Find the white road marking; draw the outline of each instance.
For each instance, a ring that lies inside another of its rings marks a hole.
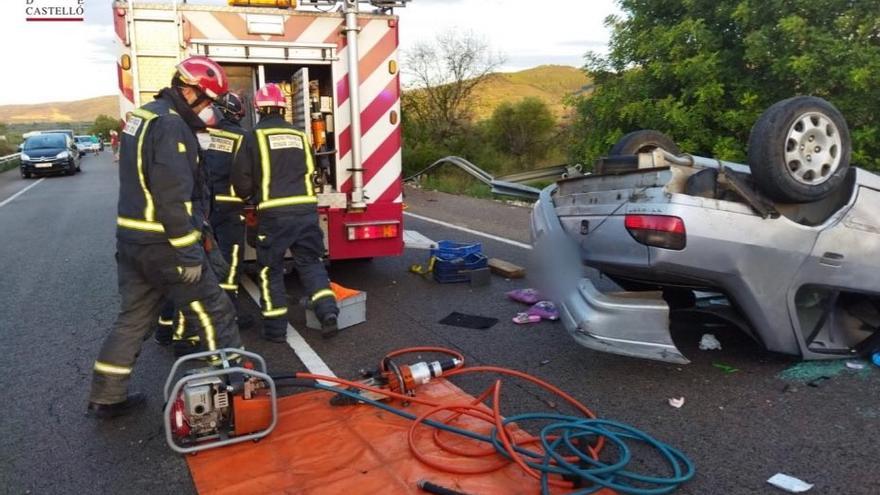
[[[287,342],[299,359],[312,374],[318,374],[332,377],[336,377],[335,374],[323,360],[305,340],[297,330],[288,322],[287,331]],[[258,289],[255,283],[248,276],[244,275],[241,278],[242,285],[258,307],[260,298]],[[337,385],[332,382],[322,381],[318,381],[323,384],[332,386]]]
[[[446,222],[432,218],[405,211],[404,215],[417,219],[443,226],[449,228],[480,236],[527,250],[532,250],[532,246],[528,244],[476,230]]]
[[[29,185],[20,191],[0,203],[0,208],[6,205],[24,193],[38,184],[45,180],[45,178],[41,178],[33,183]]]

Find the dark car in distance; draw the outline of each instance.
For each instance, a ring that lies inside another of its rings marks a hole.
[[[80,155],[72,138],[63,133],[43,133],[31,136],[22,144],[20,159],[20,170],[23,178],[30,178],[31,176],[62,173],[72,175],[80,170]]]

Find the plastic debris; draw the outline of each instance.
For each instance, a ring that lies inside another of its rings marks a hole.
[[[550,361],[549,359],[545,359],[539,362],[540,365],[543,366],[550,363]]]
[[[860,370],[864,369],[866,365],[864,363],[856,361],[847,361],[846,364],[847,368],[855,370]]]
[[[721,350],[722,348],[720,341],[712,334],[703,334],[703,335],[699,344],[699,349],[704,351],[709,350]]]
[[[728,374],[737,372],[739,369],[732,366],[721,363],[712,363],[712,366],[719,369]]]
[[[675,408],[680,408],[684,405],[685,401],[685,397],[680,397],[678,398],[669,398],[668,401],[669,405]]]
[[[872,354],[872,361],[876,366],[880,367],[880,352],[879,352]]]
[[[770,484],[776,487],[791,493],[800,493],[805,492],[811,489],[814,486],[801,480],[782,473],[777,473],[766,481]]]
[[[543,298],[537,290],[532,288],[527,288],[523,289],[517,289],[506,292],[507,297],[515,301],[527,304],[534,304],[542,300]]]
[[[517,324],[523,324],[536,323],[541,321],[541,317],[537,315],[533,315],[523,312],[521,312],[512,318],[512,321]]]
[[[530,315],[536,315],[540,318],[554,321],[559,319],[559,312],[554,303],[553,302],[544,300],[545,301],[540,301],[531,306],[527,312]]]

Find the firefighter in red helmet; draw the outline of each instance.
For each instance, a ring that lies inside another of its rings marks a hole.
[[[126,414],[145,401],[144,394],[129,394],[127,389],[131,373],[143,341],[151,330],[164,296],[171,300],[189,322],[195,322],[207,350],[241,346],[233,305],[220,287],[216,276],[208,265],[201,241],[201,222],[194,219],[191,199],[199,182],[199,144],[195,134],[215,122],[211,103],[228,91],[228,80],[222,68],[208,57],[193,56],[178,63],[170,87],[161,90],[153,101],[132,112],[122,131],[119,167],[119,192],[117,226],[117,259],[118,281],[121,303],[120,312],[95,361],[88,413],[102,419]]]
[[[273,342],[285,342],[287,319],[287,299],[284,281],[283,262],[287,249],[292,251],[294,264],[308,300],[322,324],[322,336],[328,338],[338,333],[337,319],[338,308],[323,261],[324,250],[323,235],[318,224],[317,201],[313,183],[314,163],[307,135],[284,120],[286,101],[281,89],[275,84],[270,83],[259,89],[254,96],[254,102],[260,114],[260,120],[253,130],[246,134],[244,143],[234,162],[232,176],[232,185],[240,197],[256,205],[258,221],[256,254],[259,273],[263,322],[263,338]]]

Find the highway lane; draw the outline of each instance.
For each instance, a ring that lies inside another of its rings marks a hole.
[[[408,272],[410,264],[427,261],[427,251],[407,250],[402,257],[333,264],[333,280],[368,292],[368,321],[327,342],[306,328],[302,312],[292,311],[291,323],[337,375],[350,377],[375,363],[387,351],[404,346],[441,345],[461,349],[470,364],[498,364],[531,372],[569,391],[602,416],[628,422],[683,450],[696,461],[699,476],[678,493],[769,494],[765,480],[779,470],[817,484],[816,493],[879,493],[880,484],[873,452],[880,439],[880,373],[843,372],[815,388],[777,378],[794,360],[767,353],[736,334],[715,330],[725,349],[712,353],[697,351],[700,329],[683,329],[677,339],[694,363],[681,367],[592,352],[575,345],[558,323],[517,326],[509,320],[522,307],[505,299],[504,291],[528,285],[528,280],[510,281],[494,276],[490,286],[440,285]],[[193,488],[183,459],[167,449],[160,429],[161,385],[173,359],[168,351],[147,340],[134,374],[133,386],[150,394],[148,408],[131,417],[101,424],[83,416],[92,361],[119,308],[114,264],[115,166],[107,153],[85,159],[83,175],[47,179],[0,209],[0,335],[3,339],[0,372],[7,406],[0,424],[0,484],[8,493],[191,493]],[[467,226],[519,241],[526,240],[527,209],[408,190],[409,212],[449,221],[468,210]],[[261,342],[255,328],[242,331],[244,345],[266,357],[273,372],[305,370],[289,346]],[[530,386],[505,385],[505,408],[510,412],[541,411],[550,408]],[[436,322],[453,311],[499,318],[499,323],[487,331],[442,326]],[[479,240],[477,236],[408,217],[406,225],[434,239]],[[500,241],[481,239],[486,253],[528,266],[528,251]],[[456,381],[473,393],[490,383],[487,378]],[[667,398],[685,396],[683,409],[669,408]],[[288,280],[292,302],[301,294],[294,277]],[[712,364],[725,363],[741,370],[727,375]],[[243,310],[256,314],[256,305],[242,297]],[[16,171],[0,174],[0,182],[17,183],[8,177]]]

